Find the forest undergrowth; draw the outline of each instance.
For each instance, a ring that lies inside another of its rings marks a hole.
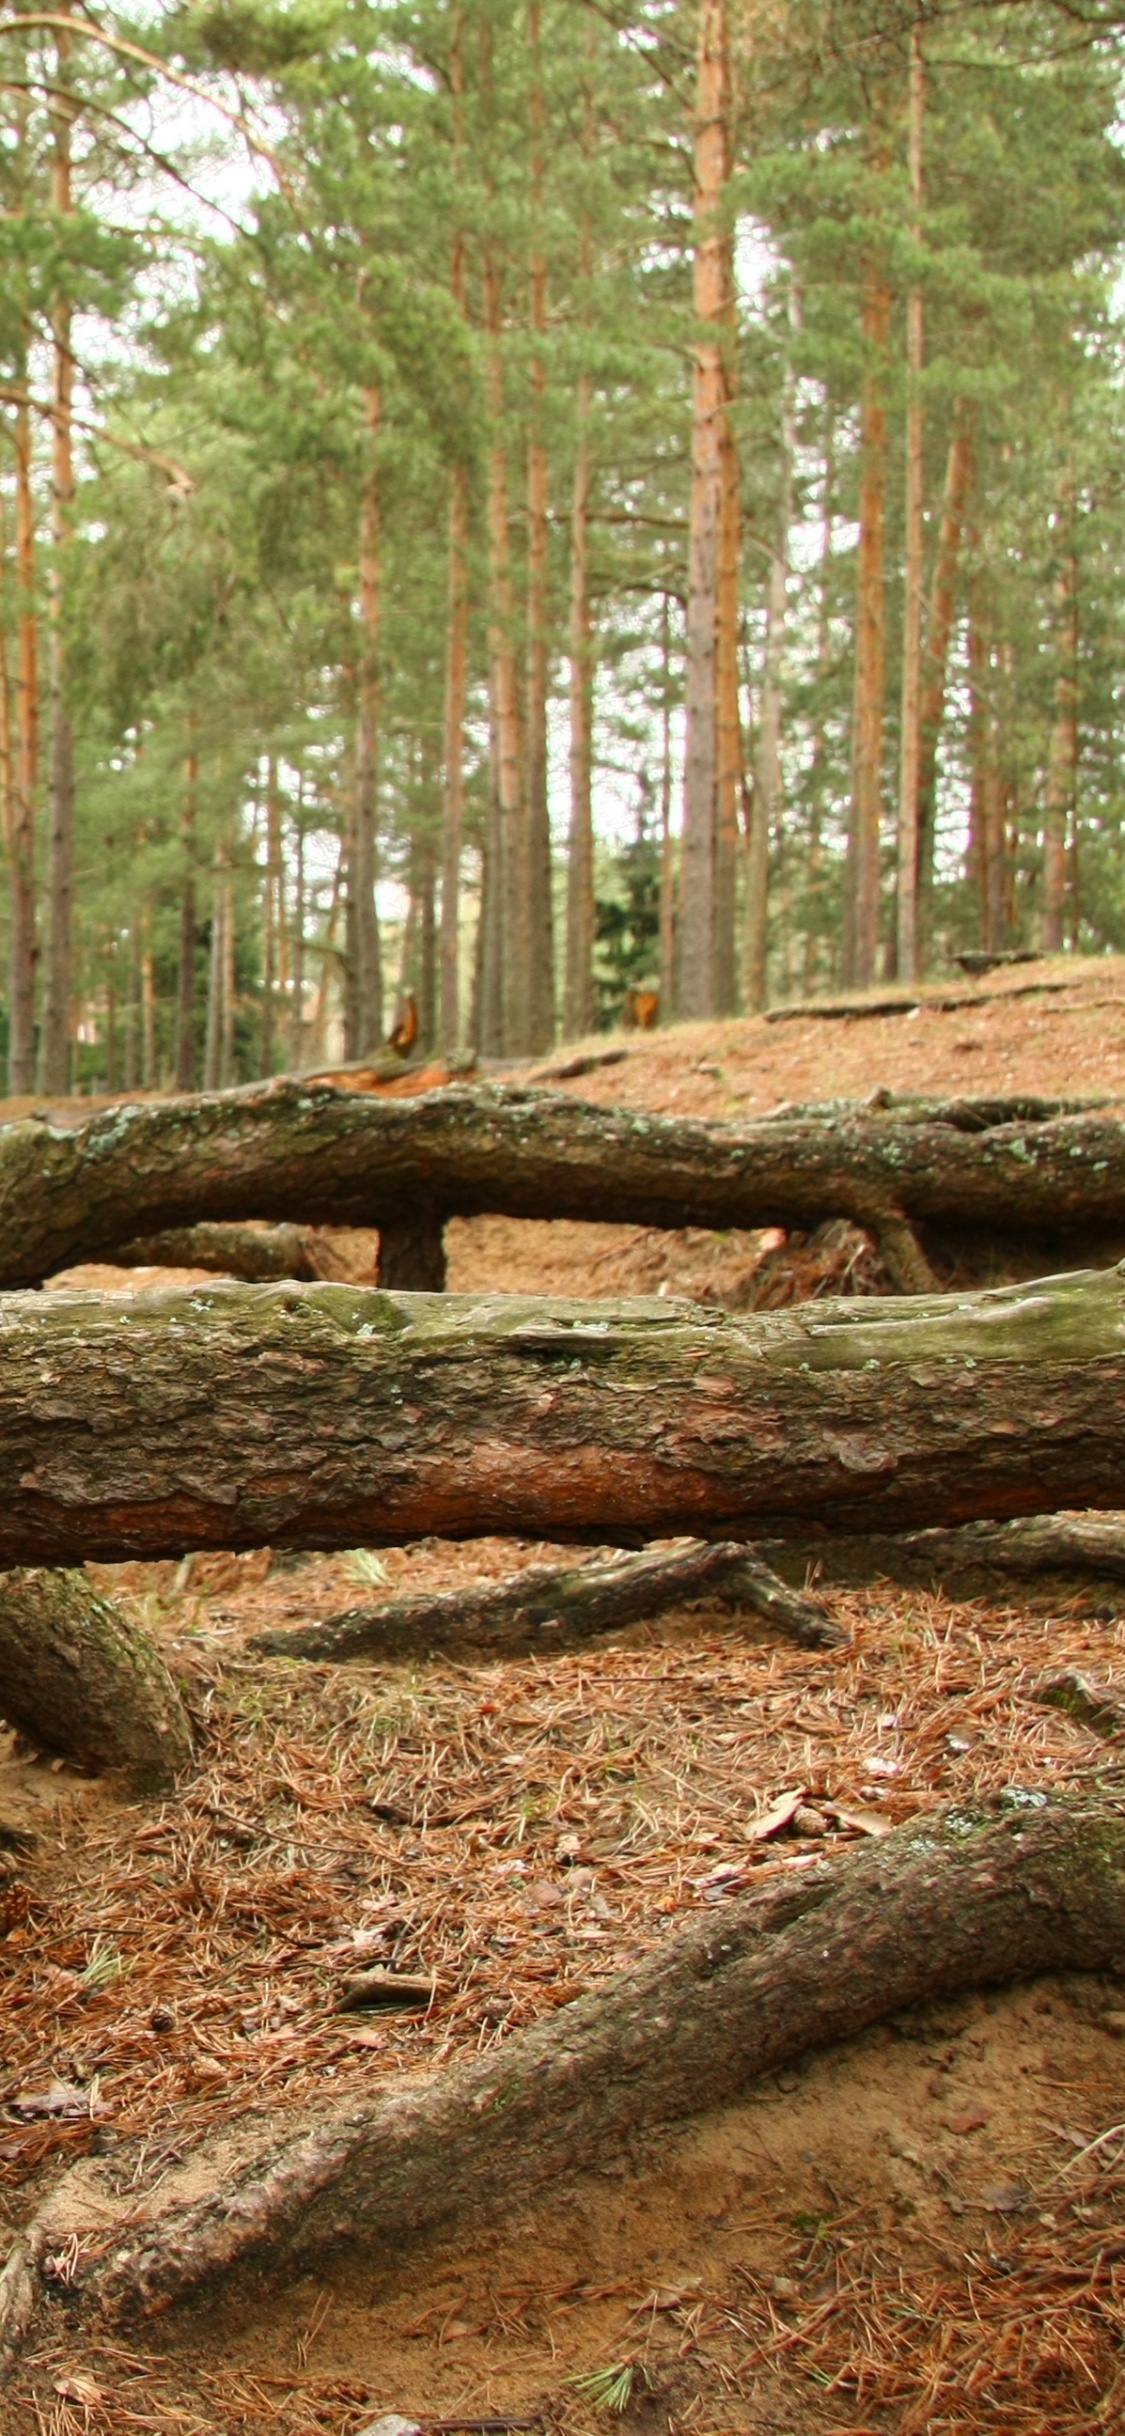
[[[452,1549],[434,1541],[372,1557],[269,1556],[98,1569],[135,1603],[181,1675],[199,1728],[198,1773],[171,1800],[126,1804],[43,1754],[0,1754],[0,1814],[37,1837],[3,1858],[0,2210],[17,2227],[67,2170],[145,2195],[205,2139],[285,2115],[293,2123],[497,2043],[744,1888],[799,1870],[929,1808],[1006,1787],[1040,1793],[1121,1784],[1121,1746],[1042,1700],[1045,1676],[1125,1676],[1125,1601],[1076,1583],[1004,1607],[875,1586],[827,1594],[850,1644],[807,1654],[704,1610],[541,1659],[315,1668],[259,1657],[246,1646],[264,1626],[498,1572],[554,1553],[496,1541]],[[509,2214],[380,2275],[350,2254],[263,2307],[193,2312],[116,2335],[67,2317],[68,2248],[48,2268],[57,2303],[0,2406],[14,2436],[354,2436],[380,2411],[403,2410],[424,2425],[496,2422],[577,2436],[1077,2436],[1125,2416],[1125,1996],[1111,1981],[1072,1979],[961,1999],[868,2033],[757,2086],[736,2107],[607,2157],[602,2171],[542,2195],[530,2176]],[[717,1113],[712,1095],[730,1089],[803,1097],[902,1083],[903,1019],[693,1028],[641,1043],[625,1065],[581,1083],[600,1097]],[[1118,968],[1084,968],[1081,988],[964,1013],[927,1014],[918,1086],[945,1091],[963,1056],[976,1089],[1121,1089]],[[587,1291],[654,1290],[664,1277],[739,1298],[749,1273],[786,1247],[612,1230],[591,1267],[587,1231],[480,1220],[455,1229],[455,1285],[508,1282],[519,1240],[557,1291],[587,1233]],[[344,2010],[344,1981],[381,1964],[434,1978],[423,2014]]]

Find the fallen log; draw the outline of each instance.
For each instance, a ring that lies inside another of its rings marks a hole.
[[[842,996],[788,1001],[765,1011],[764,1020],[772,1024],[803,1019],[856,1020],[911,1014],[923,1008],[942,1013],[990,1006],[996,1003],[1032,995],[1055,994],[1078,990],[1082,985],[1079,979],[1042,978],[1002,990],[957,992],[910,992],[899,990],[883,995]]]
[[[788,1586],[741,1542],[696,1542],[569,1568],[536,1566],[496,1581],[484,1581],[450,1592],[399,1598],[375,1608],[353,1609],[310,1626],[262,1631],[248,1645],[266,1653],[333,1663],[363,1655],[409,1658],[434,1649],[463,1646],[505,1652],[529,1647],[555,1649],[707,1599],[755,1614],[806,1649],[839,1646],[845,1638],[832,1624],[820,1602]]]
[[[99,1595],[81,1572],[28,1569],[0,1574],[0,1716],[42,1745],[94,1771],[119,1772],[138,1794],[164,1790],[191,1760],[191,1725],[176,1686],[150,1636],[118,1607]]]
[[[292,1224],[258,1225],[211,1221],[135,1238],[113,1247],[113,1265],[130,1268],[139,1267],[199,1269],[253,1283],[283,1280],[312,1282],[325,1274],[316,1262],[312,1230]]]
[[[726,2103],[762,2074],[897,2013],[958,1991],[1062,1970],[1119,1971],[1125,1956],[1125,1821],[1116,1805],[1065,1803],[1013,1789],[985,1808],[934,1813],[860,1849],[736,1896],[661,1943],[651,1955],[487,2054],[329,2119],[279,2145],[264,2143],[232,2170],[228,2146],[211,2164],[194,2157],[183,2198],[166,2182],[148,2210],[131,2189],[106,2221],[109,2193],[97,2194],[96,2255],[66,2293],[125,2317],[253,2277],[275,2281],[331,2259],[344,2246],[370,2264],[394,2262],[417,2236],[501,2212],[529,2188],[603,2162],[634,2134]],[[35,2246],[35,2227],[25,2238],[18,2272]]]
[[[751,1539],[809,1529],[888,1531],[1069,1507],[1125,1507],[1125,1273],[1113,1269],[962,1296],[821,1302],[745,1317],[657,1297],[623,1302],[397,1295],[342,1285],[244,1286],[220,1283],[119,1297],[68,1292],[0,1297],[0,1565],[165,1556],[206,1548],[335,1547],[488,1534],[633,1546],[673,1535]]]
[[[860,1586],[882,1576],[908,1587],[928,1587],[970,1597],[984,1592],[1011,1598],[1014,1585],[1047,1578],[1091,1577],[1101,1582],[1125,1581],[1125,1513],[1054,1513],[999,1522],[977,1521],[954,1527],[888,1534],[817,1534],[806,1537],[758,1541],[755,1552],[762,1562],[792,1583],[803,1584],[811,1572],[827,1583]]]
[[[1068,1242],[1125,1250],[1125,1125],[1109,1110],[980,1124],[969,1101],[931,1108],[920,1118],[895,1105],[859,1106],[830,1120],[794,1115],[732,1128],[603,1108],[551,1091],[465,1085],[402,1101],[284,1081],[239,1091],[102,1109],[78,1124],[27,1118],[0,1129],[0,1288],[32,1285],[80,1260],[107,1258],[122,1240],[206,1221],[262,1220],[371,1227],[394,1232],[394,1276],[401,1287],[411,1236],[419,1245],[417,1280],[429,1291],[440,1283],[442,1225],[453,1214],[620,1221],[667,1227],[809,1227],[842,1216],[870,1229],[895,1283],[906,1292],[932,1288],[932,1259],[919,1229],[951,1243],[1010,1240],[1043,1266],[1066,1259]]]

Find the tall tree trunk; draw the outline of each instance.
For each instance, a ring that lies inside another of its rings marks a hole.
[[[123,1087],[127,1095],[135,1091],[138,1080],[140,1021],[140,990],[139,941],[135,927],[131,926],[127,936],[126,993],[124,1025]]]
[[[989,587],[985,570],[977,563],[970,586],[969,615],[970,873],[978,895],[980,944],[986,952],[999,952],[1005,944],[1005,867],[1004,800],[998,747]],[[979,536],[970,536],[974,557],[979,554]]]
[[[184,757],[180,828],[182,867],[180,903],[180,933],[177,990],[175,1052],[175,1080],[177,1091],[191,1091],[195,1081],[196,874],[195,868],[198,773],[194,713],[188,713],[188,749]]]
[[[731,410],[736,386],[736,289],[733,235],[728,231],[724,239],[725,337],[719,552],[716,604],[716,793],[714,1003],[717,1014],[733,1014],[737,1003],[736,947],[738,866],[741,852],[740,815],[743,780],[743,756],[739,690],[740,488],[739,458]]]
[[[487,389],[490,430],[487,470],[490,692],[494,807],[486,884],[491,899],[485,977],[486,1048],[501,1055],[511,1050],[525,1030],[525,1008],[521,1001],[521,981],[527,966],[519,950],[521,833],[524,819],[520,782],[521,754],[517,662],[515,645],[502,351],[502,276],[493,242],[485,248],[484,271]]]
[[[770,840],[780,827],[782,809],[781,728],[783,659],[786,627],[795,436],[794,429],[792,357],[788,350],[783,376],[780,424],[780,489],[777,526],[769,572],[766,645],[761,689],[756,766],[747,869],[747,894],[744,942],[744,992],[747,1009],[759,1009],[766,1004]],[[799,301],[795,286],[791,286],[789,305],[791,330],[799,326]]]
[[[224,878],[222,920],[221,1039],[219,1081],[221,1088],[228,1088],[235,1078],[236,960],[236,929],[233,881],[228,863]]]
[[[305,917],[305,841],[302,773],[299,783],[295,820],[293,964],[289,1054],[291,1063],[299,1068],[303,1061],[305,1016]]]
[[[518,927],[521,1030],[513,1046],[538,1053],[552,1045],[555,1029],[552,869],[547,783],[548,595],[548,460],[545,433],[546,366],[543,351],[547,328],[547,280],[542,225],[544,172],[540,0],[527,0],[527,42],[529,67],[530,203],[529,315],[531,338],[529,437],[527,457],[527,535],[526,808],[520,839],[520,911]]]
[[[661,1016],[665,1022],[672,1020],[676,1009],[677,953],[676,918],[676,857],[672,826],[672,775],[670,631],[668,593],[661,594],[661,844],[659,926]]]
[[[844,946],[844,977],[846,986],[867,987],[875,976],[880,929],[882,769],[885,698],[885,604],[884,537],[887,439],[886,394],[890,291],[883,269],[871,260],[865,274],[862,315],[864,366],[861,400],[861,464],[852,753],[852,792]]]
[[[595,1014],[593,968],[595,925],[592,778],[594,668],[589,587],[589,534],[591,474],[589,431],[592,379],[585,365],[579,373],[576,403],[577,443],[571,511],[569,647],[569,753],[570,809],[567,879],[567,925],[564,1028],[569,1039],[579,1038],[592,1028]],[[593,89],[594,19],[586,14],[583,92],[583,157],[587,166],[592,161],[595,134]],[[592,215],[587,205],[583,210],[580,231],[579,274],[582,325],[588,328],[593,254]]]
[[[897,968],[900,979],[913,983],[918,973],[918,805],[920,746],[924,528],[924,412],[921,385],[924,354],[924,314],[922,293],[916,272],[907,297],[907,368],[904,603],[897,876]],[[910,36],[908,143],[912,242],[920,247],[922,234],[925,79],[921,26],[916,21]]]
[[[439,1044],[446,1057],[457,1054],[461,1036],[460,977],[460,897],[464,828],[464,735],[467,693],[469,592],[468,572],[469,484],[466,465],[460,460],[451,467],[449,502],[441,888]],[[449,71],[453,116],[453,190],[459,193],[464,137],[463,12],[459,5],[454,8],[451,32]],[[467,297],[467,250],[464,228],[457,222],[451,250],[450,289],[458,313],[465,316]]]
[[[17,728],[16,771],[9,865],[9,1031],[8,1088],[13,1095],[27,1093],[33,1088],[35,1037],[35,978],[37,958],[35,839],[39,727],[38,627],[35,594],[35,535],[31,469],[30,407],[24,394],[16,405],[14,433],[16,508],[17,651]]]
[[[9,649],[10,545],[6,496],[0,487],[0,579],[3,585],[3,613],[0,617],[0,829],[6,869],[10,864],[16,781],[14,753],[12,687]]]
[[[281,930],[280,910],[281,828],[277,767],[275,758],[271,753],[267,761],[266,804],[266,856],[263,893],[263,969],[260,1067],[264,1076],[273,1072],[279,934]]]
[[[346,844],[342,843],[333,875],[332,889],[323,939],[320,943],[321,962],[319,983],[310,1030],[309,1053],[311,1062],[318,1062],[325,1050],[332,976],[336,954],[335,942],[341,899],[347,877]]]
[[[215,1091],[220,1085],[223,1048],[223,993],[226,968],[224,929],[227,906],[225,865],[226,859],[225,847],[216,848],[213,879],[203,1086],[205,1091]]]
[[[1077,721],[1077,572],[1074,535],[1075,502],[1073,476],[1068,465],[1060,483],[1056,529],[1058,556],[1055,582],[1057,671],[1055,685],[1055,714],[1050,743],[1044,810],[1044,857],[1042,945],[1048,953],[1063,948],[1068,876],[1068,836],[1075,817],[1078,746]]]
[[[691,478],[685,688],[686,733],[682,840],[678,1007],[682,1017],[706,1017],[715,1010],[715,974],[719,747],[718,734],[717,633],[723,505],[724,453],[727,424],[725,327],[728,321],[728,248],[720,219],[728,173],[728,60],[726,0],[700,0],[693,144],[694,198],[693,302],[696,327],[693,355]]]
[[[150,1091],[156,1086],[156,1020],[155,963],[152,944],[152,896],[146,896],[142,912],[140,945],[141,1047],[141,1064],[140,1079],[143,1090]]]
[[[460,1043],[460,881],[463,846],[464,794],[464,730],[467,692],[468,582],[468,478],[464,466],[457,464],[451,470],[449,511],[446,692],[445,696],[440,963],[440,1045],[447,1057],[456,1053]]]
[[[48,860],[45,917],[44,988],[38,1058],[38,1085],[43,1092],[65,1094],[70,1084],[74,829],[74,754],[68,698],[64,626],[65,575],[74,491],[72,440],[73,371],[70,300],[58,294],[53,309],[53,398],[51,522],[52,556],[49,578],[49,658],[50,742]],[[69,35],[60,27],[55,37],[57,83],[61,90],[53,112],[52,210],[62,224],[71,213],[71,110],[65,95],[68,70]],[[61,0],[59,15],[69,15],[70,0]]]
[[[589,519],[590,483],[589,419],[591,386],[589,372],[584,368],[579,377],[577,400],[578,435],[571,514],[570,611],[569,628],[569,749],[570,813],[567,879],[567,946],[564,1029],[570,1040],[588,1033],[594,1022],[593,956],[595,928],[593,819],[592,812],[593,674],[592,626],[589,597]],[[584,240],[589,228],[588,216],[584,225]]]
[[[956,603],[957,576],[964,525],[974,477],[974,409],[971,402],[960,396],[955,402],[944,485],[942,517],[933,575],[922,666],[917,797],[917,962],[921,971],[927,966],[931,946],[936,807],[937,750],[944,713],[948,660]]]
[[[435,1038],[436,982],[435,856],[432,831],[427,827],[418,840],[416,892],[417,908],[417,971],[418,1047],[424,1054],[433,1050]]]
[[[352,823],[347,878],[348,943],[351,1021],[347,1055],[358,1058],[381,1046],[384,1024],[381,946],[376,902],[378,741],[380,707],[381,523],[377,446],[381,420],[381,395],[377,386],[366,387],[363,402],[366,454],[361,497],[359,541],[359,602],[360,630],[357,675],[357,726]]]
[[[814,989],[819,973],[822,928],[821,913],[824,796],[826,749],[824,696],[830,661],[831,572],[833,545],[835,493],[835,412],[829,404],[826,423],[817,604],[816,651],[817,703],[813,729],[812,751],[808,785],[809,809],[803,985],[807,994]]]

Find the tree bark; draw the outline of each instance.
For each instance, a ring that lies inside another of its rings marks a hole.
[[[487,467],[490,698],[492,731],[493,813],[486,890],[489,900],[482,1044],[489,1053],[504,1055],[523,1044],[525,1008],[521,1003],[521,961],[518,953],[519,877],[524,810],[520,784],[521,748],[511,560],[502,352],[502,281],[494,247],[485,250],[484,281],[488,407],[491,428]]]
[[[924,411],[921,385],[924,360],[924,311],[922,291],[915,272],[907,297],[907,370],[904,599],[897,877],[897,972],[902,980],[914,982],[918,971],[918,800],[920,742],[924,535]],[[908,106],[908,146],[912,243],[920,248],[922,235],[925,74],[921,25],[916,20],[910,35]]]
[[[968,648],[970,707],[970,819],[969,864],[978,899],[980,945],[985,954],[1003,954],[1005,943],[1005,852],[1002,786],[997,743],[990,590],[984,569],[978,563],[970,583]],[[978,535],[972,535],[972,547],[979,551]]]
[[[793,368],[788,350],[783,377],[780,428],[780,495],[775,542],[771,553],[767,600],[766,644],[761,688],[756,771],[748,857],[744,941],[744,999],[747,1009],[761,1010],[767,999],[768,904],[770,847],[782,815],[781,721],[783,660],[787,614],[794,457]],[[800,317],[795,289],[791,286],[789,311],[791,328],[795,331]]]
[[[661,852],[659,901],[660,1009],[661,1021],[670,1022],[675,1014],[678,955],[676,907],[677,897],[676,848],[672,830],[672,746],[671,733],[672,687],[668,593],[661,594],[661,689],[660,693],[661,757],[660,806],[661,822]]]
[[[807,1648],[831,1647],[842,1641],[819,1602],[789,1588],[742,1542],[694,1542],[570,1568],[537,1566],[498,1581],[487,1581],[453,1592],[393,1600],[375,1609],[356,1609],[309,1627],[266,1631],[255,1636],[250,1646],[279,1655],[333,1662],[361,1655],[410,1658],[432,1648],[555,1649],[707,1600],[745,1610],[775,1625],[782,1634]]]
[[[761,1539],[755,1543],[755,1555],[784,1579],[803,1586],[811,1570],[825,1584],[865,1585],[883,1576],[907,1587],[941,1589],[954,1596],[975,1597],[989,1594],[1011,1600],[1014,1583],[1048,1579],[1072,1583],[1075,1577],[1125,1582],[1125,1515],[1110,1512],[1051,1514],[998,1522],[980,1521],[950,1527],[891,1534],[814,1535],[786,1540]]]
[[[251,1283],[288,1279],[308,1283],[333,1274],[316,1264],[312,1230],[292,1224],[265,1226],[207,1221],[198,1225],[173,1228],[132,1240],[114,1248],[113,1265],[120,1267],[197,1268]]]
[[[281,878],[281,815],[276,760],[272,752],[267,758],[265,809],[265,861],[262,898],[263,922],[262,1006],[260,1040],[260,1072],[269,1077],[274,1067],[279,948],[284,926],[284,911]]]
[[[226,849],[220,846],[215,850],[208,969],[208,987],[204,1057],[204,1091],[213,1092],[219,1087],[222,1062],[224,1030],[223,992],[226,972],[225,927],[227,915],[227,896],[225,880]]]
[[[195,746],[195,720],[191,714],[188,727],[188,748],[184,759],[180,830],[182,861],[179,956],[177,986],[175,1052],[175,1081],[178,1092],[191,1092],[195,1079],[195,993],[196,915],[195,846],[198,775],[198,761]]]
[[[392,1098],[281,1078],[235,1092],[106,1109],[68,1126],[30,1118],[0,1129],[0,1289],[36,1284],[78,1260],[105,1258],[125,1236],[216,1219],[275,1219],[369,1227],[411,1226],[419,1206],[441,1217],[484,1213],[677,1227],[814,1227],[830,1217],[848,1217],[873,1231],[895,1275],[896,1230],[920,1225],[955,1243],[1003,1242],[1064,1260],[1086,1242],[1125,1247],[1125,1131],[1111,1112],[1058,1113],[1064,1103],[1017,1100],[828,1105],[828,1114],[794,1112],[736,1129],[593,1106],[559,1092],[454,1084],[418,1097]]]
[[[886,412],[887,348],[891,298],[884,271],[872,262],[865,276],[862,321],[865,360],[861,404],[861,457],[852,756],[852,794],[844,936],[844,969],[846,985],[867,988],[876,976],[880,924],[882,772],[885,699],[885,607],[884,540],[887,441]]]
[[[1114,1269],[969,1296],[819,1303],[739,1320],[662,1301],[562,1303],[527,1298],[407,1297],[347,1286],[211,1286],[122,1299],[85,1294],[7,1297],[0,1304],[0,1564],[165,1556],[208,1547],[380,1545],[422,1536],[508,1535],[636,1544],[670,1534],[755,1539],[765,1529],[892,1530],[1077,1506],[1117,1509],[1125,1503],[1123,1273]]]
[[[738,871],[741,851],[740,818],[744,778],[738,666],[741,528],[740,463],[732,410],[737,384],[737,294],[733,232],[724,231],[724,312],[723,355],[724,402],[721,435],[720,510],[715,641],[716,733],[714,1009],[718,1015],[734,1014],[738,1005],[737,932]],[[726,159],[730,158],[729,91]]]
[[[118,2315],[136,2314],[245,2277],[280,2279],[342,2251],[391,2264],[421,2234],[511,2207],[513,2196],[580,2169],[603,2166],[633,2134],[728,2103],[759,2076],[902,2011],[959,1991],[1060,1970],[1115,1970],[1125,1941],[1125,1824],[1113,1804],[1051,1801],[1036,1809],[1001,1796],[997,1804],[928,1815],[923,1836],[915,1823],[758,1891],[741,1893],[664,1940],[654,1952],[486,2055],[332,2117],[281,2145],[264,2140],[244,2162],[194,2160],[188,2195],[158,2198],[141,2217],[131,2190],[110,2237],[100,2215],[95,2255],[78,2280],[83,2298]]]
[[[106,1769],[123,1774],[137,1792],[160,1792],[191,1761],[192,1735],[180,1695],[153,1642],[122,1611],[96,1593],[82,1573],[50,1569],[0,1573],[0,1714],[35,1740],[95,1771]]]
[[[1077,730],[1077,575],[1073,526],[1075,510],[1073,475],[1068,467],[1060,484],[1057,520],[1058,563],[1055,583],[1057,671],[1055,687],[1055,714],[1050,743],[1044,810],[1044,850],[1042,944],[1045,952],[1057,952],[1063,948],[1068,878],[1068,839],[1075,812],[1078,749]]]
[[[835,503],[836,445],[835,412],[830,404],[826,410],[823,485],[821,503],[821,539],[818,568],[816,627],[816,704],[808,785],[809,811],[808,855],[805,898],[804,989],[810,993],[816,986],[824,953],[826,924],[823,909],[824,822],[826,782],[826,714],[824,700],[830,668],[831,638],[831,592]]]
[[[538,1055],[551,1047],[555,1034],[554,961],[551,848],[547,778],[548,613],[548,460],[545,426],[547,376],[543,349],[547,332],[547,274],[543,231],[544,121],[539,0],[528,0],[526,19],[529,77],[528,92],[531,243],[529,261],[530,387],[526,493],[527,509],[526,812],[521,843],[521,898],[516,945],[523,967],[520,985],[525,1014],[517,1046]]]
[[[17,657],[17,729],[16,774],[9,860],[9,1011],[8,1088],[13,1096],[30,1092],[33,1086],[35,1045],[35,982],[38,953],[35,842],[39,744],[38,622],[35,592],[35,514],[32,487],[32,449],[30,413],[25,395],[16,406],[14,437],[16,511]]]
[[[381,554],[381,519],[377,449],[381,419],[381,395],[378,387],[368,386],[363,395],[365,455],[359,522],[359,644],[357,674],[357,724],[353,807],[347,873],[347,908],[348,971],[346,1055],[358,1058],[381,1046],[384,1024],[381,946],[376,904],[378,807],[377,802],[380,700]]]
[[[73,367],[70,300],[60,291],[52,309],[53,374],[51,522],[52,555],[49,579],[48,647],[49,651],[50,737],[48,861],[45,901],[44,986],[38,1057],[39,1091],[65,1096],[70,1086],[74,831],[74,749],[70,713],[64,623],[66,574],[74,495],[72,436]],[[63,27],[55,28],[57,99],[53,113],[52,208],[61,223],[71,214],[71,107],[66,95],[70,35]],[[61,0],[59,15],[68,16],[71,0]]]
[[[447,642],[444,748],[442,857],[440,939],[439,1044],[446,1055],[456,1055],[461,1039],[460,982],[460,896],[464,817],[464,733],[467,693],[469,496],[466,468],[455,464],[450,477],[448,560]]]
[[[957,576],[964,522],[974,477],[974,408],[970,400],[956,399],[944,487],[942,518],[932,583],[921,678],[917,835],[917,950],[920,969],[925,970],[929,957],[931,928],[936,811],[937,750],[943,720],[949,651],[955,613]]]
[[[451,466],[449,502],[441,872],[440,967],[438,1045],[447,1056],[456,1055],[461,1039],[460,967],[460,898],[464,827],[464,737],[467,695],[469,591],[468,566],[469,518],[469,479],[467,466],[459,460]],[[464,69],[462,8],[457,4],[452,15],[449,58],[449,79],[452,113],[452,183],[455,196],[459,192],[464,148]],[[464,318],[467,304],[467,242],[459,221],[452,237],[449,286],[458,313]]]
[[[716,875],[718,760],[717,627],[724,461],[727,420],[724,326],[728,318],[727,282],[728,250],[720,217],[727,178],[728,49],[725,0],[700,0],[694,119],[694,233],[693,298],[696,332],[693,350],[692,452],[685,684],[686,730],[681,868],[678,1010],[683,1018],[709,1017],[714,1011],[717,898]]]

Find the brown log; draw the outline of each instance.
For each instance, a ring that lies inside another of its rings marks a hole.
[[[184,2197],[163,2190],[146,2212],[130,2187],[108,2239],[100,2193],[96,2255],[78,2281],[78,2294],[122,2316],[152,2310],[202,2289],[294,2274],[346,2247],[350,2263],[392,2264],[417,2236],[504,2210],[560,2175],[603,2164],[634,2134],[726,2103],[762,2074],[901,2011],[963,1990],[1053,1971],[1120,1969],[1125,1951],[1125,1822],[1117,1805],[1053,1801],[1014,1789],[989,1806],[933,1814],[871,1844],[733,1898],[660,1943],[655,1952],[486,2055],[327,2118],[279,2146],[264,2140],[232,2169],[229,2147],[210,2164],[196,2156]]]
[[[489,1534],[633,1545],[676,1534],[758,1540],[771,1530],[892,1530],[1072,1507],[1125,1508],[1125,1274],[1115,1269],[964,1296],[825,1301],[746,1317],[662,1299],[572,1302],[516,1297],[401,1296],[351,1286],[198,1286],[126,1297],[66,1292],[0,1297],[0,1564],[163,1556],[206,1547],[340,1547]]]
[[[194,1227],[173,1228],[113,1247],[112,1266],[202,1270],[248,1283],[325,1281],[362,1284],[397,1282],[383,1276],[384,1242],[374,1231],[303,1228],[291,1224],[202,1222]],[[406,1230],[412,1267],[418,1267],[420,1256],[416,1228]],[[428,1280],[429,1290],[440,1290],[444,1283],[444,1251],[439,1241],[442,1263],[440,1283]]]
[[[853,1020],[910,1014],[922,1008],[945,1013],[1033,995],[1063,993],[1081,987],[1076,980],[1041,979],[989,994],[976,990],[959,993],[896,991],[876,995],[870,991],[858,996],[844,995],[787,1002],[766,1011],[764,1021],[774,1023],[815,1018],[830,1020]]]
[[[790,1588],[742,1542],[695,1542],[568,1568],[537,1566],[496,1581],[483,1581],[452,1592],[398,1598],[373,1609],[354,1609],[307,1627],[267,1630],[254,1636],[249,1646],[272,1654],[334,1662],[360,1655],[413,1656],[435,1648],[466,1645],[503,1651],[528,1647],[553,1649],[708,1599],[753,1613],[805,1648],[831,1647],[843,1641],[820,1602]]]
[[[191,1728],[176,1686],[150,1637],[120,1609],[97,1594],[81,1572],[45,1570],[10,1571],[0,1577],[0,1715],[39,1742],[93,1770],[119,1771],[137,1792],[162,1791],[192,1758]]]
[[[210,1221],[132,1239],[113,1248],[113,1265],[124,1267],[195,1268],[253,1283],[287,1279],[297,1282],[310,1282],[325,1274],[316,1263],[311,1230],[290,1224],[264,1226]]]
[[[1046,1579],[1068,1580],[1084,1576],[1103,1582],[1125,1581],[1125,1513],[1046,1514],[1000,1522],[978,1521],[951,1528],[934,1528],[894,1534],[823,1535],[758,1542],[756,1554],[785,1579],[802,1585],[812,1570],[826,1583],[862,1586],[881,1576],[907,1586],[942,1589],[954,1595],[1013,1597],[1013,1584]]]
[[[991,1103],[956,1102],[919,1116],[897,1104],[850,1107],[830,1121],[793,1115],[731,1128],[592,1106],[561,1093],[460,1085],[406,1102],[282,1081],[231,1092],[105,1108],[74,1125],[31,1118],[0,1128],[0,1286],[30,1285],[78,1261],[106,1258],[121,1239],[208,1220],[255,1219],[399,1229],[482,1212],[667,1226],[807,1228],[841,1215],[872,1230],[894,1279],[908,1291],[926,1280],[917,1229],[1022,1240],[1036,1249],[1040,1266],[1064,1265],[1076,1240],[1125,1249],[1125,1127],[1111,1110],[987,1123]]]

